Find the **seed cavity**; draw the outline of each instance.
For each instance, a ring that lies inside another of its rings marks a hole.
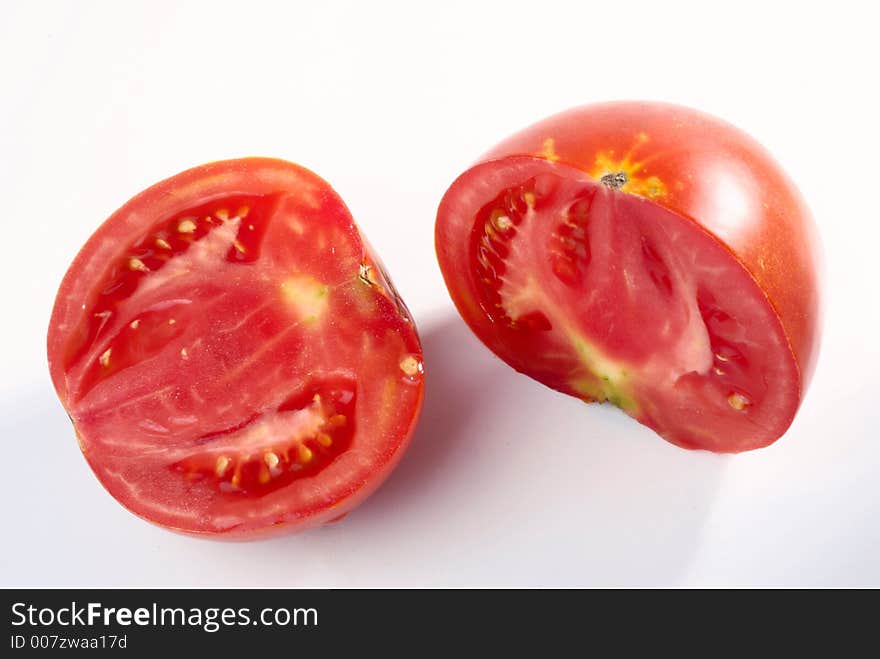
[[[533,214],[529,210],[534,208],[537,202],[536,179],[530,179],[521,184],[504,190],[476,213],[471,246],[474,256],[475,274],[482,283],[479,303],[494,321],[513,327],[514,320],[506,314],[500,291],[503,285],[511,275],[506,261],[523,222]]]
[[[244,426],[227,430],[215,429],[199,438],[199,447],[217,447],[206,454],[204,449],[189,453],[170,466],[190,481],[200,475],[210,476],[214,486],[226,493],[257,491],[284,485],[301,476],[317,473],[333,462],[350,445],[354,432],[355,417],[347,418],[353,414],[356,392],[346,383],[310,385],[306,390],[297,392],[281,402],[273,410],[266,410]]]

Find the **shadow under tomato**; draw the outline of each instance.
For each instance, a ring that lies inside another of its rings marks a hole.
[[[511,371],[478,342],[458,316],[431,323],[421,333],[425,367],[425,394],[422,412],[411,445],[398,466],[381,489],[351,515],[358,514],[375,506],[377,514],[382,514],[382,507],[389,506],[389,513],[401,506],[408,506],[412,497],[428,496],[426,492],[443,485],[456,463],[467,458],[468,447],[464,441],[464,429],[492,425],[481,407],[494,388],[504,388],[506,380],[516,378],[517,374]]]
[[[14,466],[3,481],[6,522],[17,531],[7,544],[8,558],[1,585],[210,586],[494,586],[676,585],[684,580],[729,458],[677,449],[609,406],[590,406],[552,391],[515,372],[489,352],[454,313],[421,324],[426,370],[426,395],[422,416],[409,450],[391,477],[374,495],[342,521],[300,534],[252,543],[207,542],[167,532],[133,517],[104,492],[81,457],[70,424],[49,385],[4,402],[1,429],[7,440],[6,464]]]
[[[426,370],[425,406],[410,449],[384,486],[344,520],[307,534],[279,541],[291,547],[320,546],[343,567],[351,550],[374,568],[345,575],[353,585],[613,585],[674,584],[687,570],[728,458],[674,447],[611,406],[588,405],[548,389],[508,367],[477,340],[456,314],[424,324],[421,330]]]

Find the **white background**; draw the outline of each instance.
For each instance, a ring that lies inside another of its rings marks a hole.
[[[276,585],[280,586],[505,585],[880,585],[880,315],[877,304],[880,164],[877,24],[874,3],[620,2],[384,3],[252,2],[3,2],[0,32],[0,215],[2,219],[2,388],[0,472],[3,528],[0,585]],[[411,449],[384,488],[341,523],[296,536],[247,545],[183,538],[135,519],[102,490],[79,453],[70,424],[48,381],[44,341],[54,293],[73,255],[103,219],[136,192],[167,176],[202,162],[246,155],[276,156],[302,163],[333,183],[386,263],[421,328],[428,372],[426,406]],[[618,98],[660,99],[691,105],[731,120],[766,144],[800,185],[819,222],[827,257],[827,323],[819,367],[805,403],[787,435],[771,448],[737,457],[678,450],[612,408],[585,405],[542,387],[499,362],[471,336],[452,308],[433,255],[433,214],[445,188],[479,154],[516,129],[571,105]]]

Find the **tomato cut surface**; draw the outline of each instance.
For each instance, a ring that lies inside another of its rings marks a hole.
[[[55,387],[74,424],[84,454],[103,485],[126,507],[152,522],[186,532],[236,537],[271,531],[299,529],[340,518],[376,488],[399,459],[408,442],[419,411],[423,389],[421,347],[408,311],[359,233],[342,201],[324,181],[305,169],[283,161],[253,158],[208,164],[166,180],[135,197],[101,226],[76,257],[59,290],[48,336],[50,369]]]
[[[704,116],[680,108],[613,104],[573,111],[567,124],[555,119],[527,131],[492,152],[491,159],[471,168],[450,187],[439,207],[436,232],[438,258],[450,293],[463,317],[483,342],[513,367],[555,389],[588,401],[609,401],[677,445],[723,452],[741,451],[767,445],[785,433],[804,394],[804,371],[812,369],[819,314],[804,304],[797,318],[781,314],[765,283],[779,284],[779,273],[754,274],[710,226],[679,211],[669,190],[686,197],[689,169],[673,175],[660,164],[663,158],[681,158],[681,152],[668,145],[638,161],[611,121],[616,107],[632,132],[622,134],[637,146],[647,144],[669,118],[668,132],[693,115],[692,124],[703,130]],[[805,233],[789,245],[789,268],[801,267],[812,236]],[[816,299],[813,271],[782,302]],[[740,172],[751,163],[728,162],[728,170]],[[534,153],[518,154],[525,143],[535,144]],[[765,219],[751,217],[753,235]],[[563,163],[560,152],[576,155]],[[640,125],[637,108],[648,118]],[[607,133],[595,134],[606,122]]]

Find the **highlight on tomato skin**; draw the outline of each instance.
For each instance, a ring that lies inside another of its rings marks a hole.
[[[719,452],[737,452],[766,446],[786,433],[804,396],[815,366],[821,334],[821,257],[817,232],[811,214],[794,184],[761,145],[730,124],[692,109],[663,103],[624,101],[577,107],[538,122],[496,145],[450,186],[439,206],[435,230],[437,257],[449,292],[462,317],[481,340],[511,366],[550,387],[587,401],[610,402],[676,445]]]
[[[327,183],[306,169],[278,159],[248,158],[210,163],[174,176],[135,196],[99,227],[75,257],[59,288],[49,326],[47,341],[50,374],[60,399],[71,418],[81,450],[101,483],[122,505],[148,521],[176,531],[219,539],[248,539],[299,530],[341,519],[378,487],[396,465],[408,445],[421,408],[424,375],[422,351],[413,320],[382,265],[363,238],[343,202]]]

